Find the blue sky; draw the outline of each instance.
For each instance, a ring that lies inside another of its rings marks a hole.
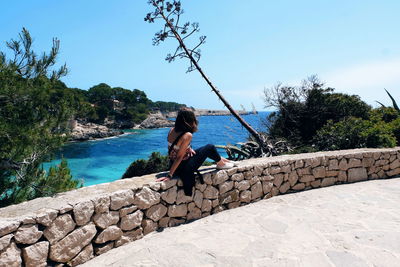
[[[241,105],[250,110],[253,103],[259,111],[265,108],[262,99],[263,90],[274,85],[279,81],[285,84],[295,85],[308,76],[316,74],[329,86],[334,87],[337,91],[360,95],[363,100],[376,107],[375,100],[391,104],[383,89],[388,89],[396,99],[400,99],[400,15],[400,1],[322,0],[284,1],[254,0],[245,1],[231,0],[183,0],[184,20],[200,22],[201,34],[207,35],[207,42],[202,48],[203,55],[200,64],[207,74],[234,107],[240,109]],[[147,4],[147,0],[87,0],[83,1],[49,0],[2,0],[0,22],[0,50],[5,51],[5,41],[15,38],[22,27],[26,27],[34,38],[35,50],[39,52],[46,51],[50,48],[52,37],[58,37],[61,41],[60,63],[66,62],[71,74],[62,79],[68,86],[86,89],[101,82],[130,89],[140,88],[153,100],[175,101],[199,108],[223,109],[222,105],[196,72],[186,74],[187,62],[182,60],[171,63],[164,61],[165,55],[175,48],[175,39],[156,47],[152,46],[152,37],[160,28],[161,23],[151,24],[144,23],[143,16],[152,9]]]

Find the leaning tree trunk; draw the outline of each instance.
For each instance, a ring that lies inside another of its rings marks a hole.
[[[210,80],[205,74],[202,70],[198,63],[194,58],[187,48],[185,44],[179,34],[169,20],[165,16],[162,11],[160,13],[168,26],[189,58],[192,63],[196,68],[205,80],[212,90],[218,97],[228,109],[230,112],[240,123],[256,140],[259,144],[263,147],[264,142],[259,133],[246,122],[232,107],[213,84]]]

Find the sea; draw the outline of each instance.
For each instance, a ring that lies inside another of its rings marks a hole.
[[[90,141],[78,142],[72,142],[65,145],[56,153],[53,160],[43,164],[43,168],[47,170],[51,167],[59,164],[62,158],[67,159],[68,165],[71,171],[73,178],[83,181],[83,185],[87,186],[109,182],[120,179],[124,172],[132,162],[138,159],[147,159],[152,152],[159,152],[165,155],[167,154],[167,136],[169,128],[154,129],[125,130],[123,135],[115,137]],[[198,116],[199,124],[198,132],[194,133],[191,146],[195,149],[207,144],[221,145],[225,145],[229,144],[233,145],[248,140],[249,134],[232,115],[227,116]],[[243,115],[242,118],[258,131],[266,131],[266,118],[270,112],[258,112],[258,114]],[[224,149],[218,149],[221,155],[226,156]]]

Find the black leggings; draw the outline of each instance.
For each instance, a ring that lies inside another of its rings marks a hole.
[[[179,175],[183,183],[185,195],[191,196],[193,187],[195,183],[195,176],[194,172],[202,165],[207,158],[209,158],[217,162],[221,160],[221,157],[217,151],[214,145],[208,144],[195,150],[196,154],[188,159],[184,161],[182,161],[176,171],[176,174]]]

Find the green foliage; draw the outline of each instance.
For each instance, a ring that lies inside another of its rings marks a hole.
[[[331,120],[323,127],[318,131],[313,140],[319,150],[332,150],[345,149],[369,147],[373,148],[378,147],[392,147],[396,145],[396,140],[391,129],[390,125],[383,122],[375,123],[371,121],[353,117],[349,117],[337,122]]]
[[[169,160],[168,156],[164,156],[160,154],[162,153],[157,152],[153,152],[149,157],[148,160],[141,159],[133,162],[131,164],[127,169],[123,175],[122,178],[128,178],[138,176],[165,171],[168,170],[169,166]]]
[[[24,28],[17,40],[12,40],[6,44],[14,53],[13,58],[8,61],[4,53],[0,53],[0,193],[0,199],[2,203],[13,203],[23,201],[41,195],[34,188],[38,178],[43,176],[38,169],[40,165],[53,151],[61,146],[65,140],[66,121],[73,115],[75,103],[74,94],[65,87],[58,79],[67,73],[65,65],[57,70],[49,69],[54,66],[59,49],[59,41],[54,39],[52,48],[49,54],[44,53],[40,58],[31,50],[32,40],[28,31]]]
[[[151,104],[152,109],[157,109],[161,111],[162,112],[167,112],[176,111],[184,107],[186,107],[186,105],[182,104],[177,104],[179,103],[172,102],[156,101]]]
[[[293,87],[278,85],[274,88],[265,91],[265,101],[267,105],[275,107],[277,111],[270,114],[268,118],[270,124],[269,129],[269,134],[275,138],[285,138],[292,144],[297,146],[310,145],[313,137],[319,129],[325,125],[330,120],[337,122],[346,117],[352,116],[364,119],[367,119],[371,108],[356,95],[348,95],[340,93],[334,93],[332,88],[324,88],[322,83],[315,77],[311,77],[299,87]]]

